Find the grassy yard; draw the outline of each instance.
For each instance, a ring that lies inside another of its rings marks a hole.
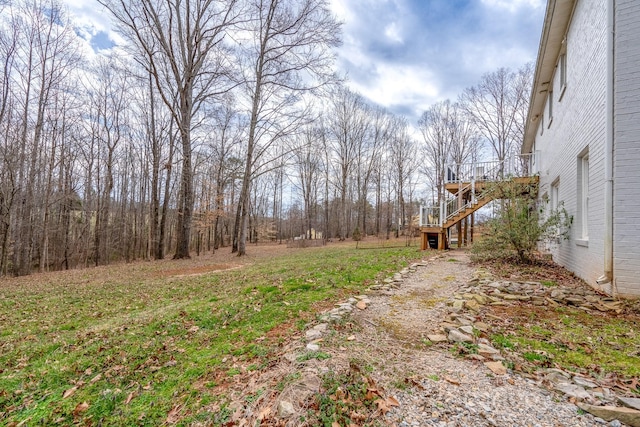
[[[240,266],[227,255],[226,263],[217,265],[217,254],[206,261],[161,261],[37,275],[0,281],[0,425],[156,425],[175,422],[182,424],[223,424],[229,413],[225,406],[224,384],[247,371],[265,369],[283,343],[302,330],[318,311],[349,295],[357,294],[376,279],[396,271],[413,259],[422,256],[415,247],[356,250],[353,243],[320,248],[282,250],[278,247],[249,248],[249,251],[266,251],[267,255],[252,258],[250,263]]]

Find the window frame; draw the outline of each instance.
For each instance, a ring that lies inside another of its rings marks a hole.
[[[550,128],[551,125],[553,120],[553,90],[549,90],[548,92],[547,103],[547,107],[548,121],[547,128]]]
[[[590,167],[589,163],[590,159],[588,146],[578,157],[578,162],[577,167],[578,171],[577,182],[578,191],[577,210],[579,222],[579,228],[578,229],[579,237],[576,241],[577,244],[581,246],[588,246],[589,234],[589,179]]]
[[[567,57],[566,52],[562,52],[559,58],[558,64],[560,71],[560,91],[558,101],[559,102],[561,101],[566,89],[567,85]]]

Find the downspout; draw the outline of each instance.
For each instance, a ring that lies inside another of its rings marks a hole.
[[[615,78],[615,65],[614,61],[615,57],[615,0],[607,0],[607,18],[606,65],[607,69],[606,82],[606,99],[605,103],[606,115],[605,123],[606,131],[604,157],[605,192],[604,197],[605,218],[604,227],[604,273],[596,281],[598,285],[602,285],[612,283],[611,288],[612,293],[614,292],[613,279],[613,190],[614,131],[614,115],[615,111],[614,100]]]

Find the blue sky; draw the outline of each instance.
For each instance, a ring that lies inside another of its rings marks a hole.
[[[434,103],[448,98],[454,101],[465,88],[476,84],[482,75],[501,67],[517,68],[526,62],[535,60],[545,8],[545,0],[328,0],[333,11],[343,23],[343,45],[338,51],[338,70],[348,76],[348,85],[371,101],[381,105],[395,113],[404,115],[414,124],[422,112]],[[65,0],[68,6],[79,32],[87,42],[87,49],[93,52],[108,48],[123,41],[113,31],[107,14],[95,0]]]
[[[482,75],[501,67],[517,68],[536,57],[546,2],[542,0],[331,0],[332,9],[344,23],[344,43],[339,52],[338,64],[340,69],[348,73],[350,86],[371,100],[407,117],[414,122],[424,110],[434,103],[448,98],[454,101],[465,88],[476,84]]]

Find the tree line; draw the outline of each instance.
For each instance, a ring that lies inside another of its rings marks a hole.
[[[420,202],[426,194],[422,181],[437,189],[447,161],[463,161],[486,154],[488,146],[498,157],[514,150],[522,129],[531,67],[514,72],[504,69],[485,75],[480,84],[465,91],[458,101],[437,103],[421,116],[418,138],[410,123],[347,89],[334,69],[334,48],[340,44],[340,23],[331,15],[326,0],[99,0],[126,42],[91,60],[63,8],[54,0],[17,0],[0,4],[0,215],[0,273],[16,275],[141,259],[184,258],[225,247],[244,256],[249,242],[290,239],[295,237],[348,239],[354,234],[384,236],[411,231]]]

